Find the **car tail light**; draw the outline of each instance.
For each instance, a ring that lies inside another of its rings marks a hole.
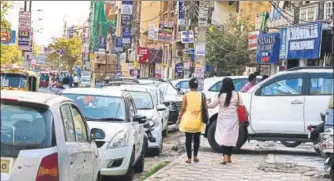
[[[56,153],[54,153],[43,158],[40,164],[38,172],[36,177],[36,181],[59,181],[58,164],[58,154]]]

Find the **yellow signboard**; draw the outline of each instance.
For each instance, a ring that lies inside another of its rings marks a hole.
[[[122,76],[125,77],[130,77],[129,69],[128,64],[124,63],[121,65]]]

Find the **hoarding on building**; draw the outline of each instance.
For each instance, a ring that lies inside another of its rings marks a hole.
[[[14,30],[10,31],[1,31],[1,44],[14,44],[16,41],[16,31],[12,31]]]
[[[158,39],[161,41],[172,41],[174,37],[173,35],[174,31],[174,27],[173,22],[160,22],[159,25],[159,30]]]
[[[141,63],[147,63],[149,58],[149,52],[148,48],[139,47],[137,50],[137,54],[139,57],[139,58],[138,62]]]
[[[312,23],[301,25],[292,26],[287,28],[288,51],[287,55],[287,59],[315,59],[320,58],[321,50],[322,28],[322,23],[320,22],[314,22],[316,23]]]
[[[274,64],[278,63],[279,57],[279,52],[280,44],[279,33],[272,33],[268,34],[259,34],[258,39],[257,48],[256,59],[258,64]]]
[[[31,49],[30,45],[31,39],[31,12],[21,11],[19,13],[19,19],[18,36],[18,45],[20,50],[30,51]]]

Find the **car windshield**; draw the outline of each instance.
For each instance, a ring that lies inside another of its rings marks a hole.
[[[84,82],[90,82],[90,77],[81,77],[81,81]]]
[[[86,118],[88,120],[96,121],[99,120],[123,121],[125,120],[125,108],[123,100],[119,97],[105,96],[92,95],[72,94],[62,94],[65,96],[71,99],[77,103],[83,114]]]
[[[21,74],[12,74],[2,73],[1,76],[1,86],[4,87],[8,87],[21,88],[25,88],[26,86],[26,76],[25,76]]]
[[[158,85],[158,88],[161,90],[164,95],[173,97],[174,95],[174,97],[178,95],[179,95],[179,93],[177,89],[169,83],[162,83]]]
[[[3,101],[1,103],[1,157],[5,156],[14,157],[18,156],[20,150],[37,149],[46,148],[52,146],[52,115],[48,108],[38,108],[32,105],[19,105],[15,103]]]
[[[154,109],[154,106],[152,98],[150,94],[151,93],[146,92],[142,92],[130,91],[130,93],[132,97],[133,98],[137,109],[142,110],[150,109]]]
[[[149,91],[152,96],[153,100],[157,106],[158,103],[157,92],[157,90],[156,89],[150,88],[148,89]]]

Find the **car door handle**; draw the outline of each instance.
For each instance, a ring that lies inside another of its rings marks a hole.
[[[295,100],[290,103],[292,104],[303,104],[303,102],[298,100]]]

